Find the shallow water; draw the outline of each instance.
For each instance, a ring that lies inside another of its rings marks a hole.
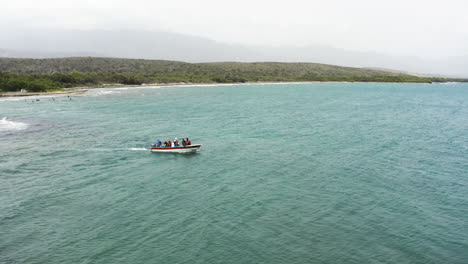
[[[0,263],[468,263],[468,84],[441,85],[415,84],[312,83],[306,84],[169,87],[94,90],[90,96],[64,97],[17,100],[0,99]],[[203,143],[202,151],[194,155],[150,153],[146,147],[157,139],[167,140],[175,137],[190,137],[193,143]]]

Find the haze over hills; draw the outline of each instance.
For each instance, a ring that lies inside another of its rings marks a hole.
[[[126,30],[45,30],[43,31],[23,31],[16,33],[0,35],[0,57],[25,58],[52,58],[78,56],[110,57],[197,62],[219,62],[226,61],[249,62],[310,62],[355,67],[363,67],[382,68],[434,76],[463,77],[468,77],[468,57],[450,57],[435,59],[401,56],[394,56],[370,52],[355,51],[319,45],[299,46],[250,46],[238,44],[228,44],[194,36],[158,31]]]

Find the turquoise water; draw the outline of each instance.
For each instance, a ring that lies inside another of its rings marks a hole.
[[[94,90],[89,96],[59,97],[54,98],[0,100],[0,263],[468,263],[468,84],[411,84],[313,83],[307,84],[170,87]],[[190,137],[193,143],[203,143],[201,151],[196,154],[151,153],[145,148],[156,139],[167,140],[175,137]]]

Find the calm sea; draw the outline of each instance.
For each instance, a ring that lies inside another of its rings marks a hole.
[[[415,84],[311,83],[302,84],[124,88],[94,90],[87,96],[4,99],[0,99],[0,263],[308,263],[468,263],[468,84]],[[150,153],[146,148],[157,139],[166,140],[185,137],[204,145],[197,155]]]

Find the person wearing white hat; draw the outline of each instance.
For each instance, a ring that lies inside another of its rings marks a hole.
[[[178,147],[179,145],[179,143],[176,137],[173,142],[174,142],[174,147]]]

